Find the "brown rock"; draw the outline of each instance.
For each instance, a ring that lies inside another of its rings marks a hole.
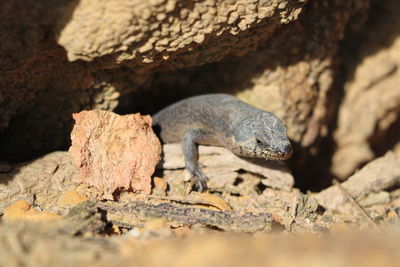
[[[56,151],[30,162],[14,165],[12,170],[6,173],[0,173],[0,210],[10,205],[18,200],[25,200],[30,204],[41,209],[59,214],[65,214],[68,208],[59,207],[58,204],[64,192],[77,188],[76,187],[75,177],[79,174],[77,168],[73,165],[67,152]]]
[[[384,156],[374,160],[369,163],[359,171],[350,177],[346,182],[342,183],[343,188],[354,198],[359,198],[374,192],[378,192],[392,187],[400,183],[400,162],[391,151]],[[342,204],[348,201],[347,196],[342,193],[338,187],[334,185],[322,191],[316,195],[316,197],[320,204],[327,208],[331,209],[340,208]]]
[[[11,220],[24,220],[36,222],[39,221],[56,220],[61,219],[61,216],[54,213],[43,211],[38,211],[36,210],[24,200],[20,200],[15,202],[11,205],[5,208],[3,217],[6,219]]]
[[[154,177],[153,180],[154,187],[152,189],[152,195],[158,195],[165,196],[168,188],[168,183],[163,179],[159,177]]]
[[[188,49],[191,45],[193,48],[192,39],[195,43],[202,44],[206,36],[210,37],[204,45],[208,51],[205,55],[202,49],[192,49],[189,57],[182,55],[183,62],[170,62],[174,65],[185,64],[196,65],[215,60],[215,54],[220,58],[228,54],[241,54],[241,49],[247,50],[269,36],[280,25],[296,20],[303,7],[305,1],[274,0],[269,3],[261,3],[261,1],[251,1],[239,0],[237,4],[226,4],[216,1],[201,1],[190,4],[183,0],[171,1],[140,1],[135,4],[123,0],[109,1],[89,0],[91,1],[81,1],[75,7],[73,17],[65,26],[58,36],[58,41],[65,49],[70,62],[80,59],[91,61],[101,56],[111,56],[115,62],[121,63],[129,61],[142,66],[144,62],[143,58],[149,59],[150,65],[156,66],[163,62],[155,51],[154,42],[164,39],[176,45],[171,46],[159,44],[157,49],[164,53],[168,51],[180,55],[180,49]],[[285,7],[278,13],[266,13],[262,8],[267,6],[277,10],[277,2],[283,3]],[[171,16],[172,9],[177,14],[187,13],[183,16]],[[244,35],[243,31],[249,28],[254,30]],[[101,16],[102,23],[98,23]],[[230,43],[228,47],[224,42]],[[274,20],[268,19],[274,16]],[[185,34],[176,34],[180,32]]]
[[[399,87],[400,81],[400,38],[399,34],[400,24],[400,3],[396,1],[379,1],[377,6],[381,11],[379,16],[373,17],[367,22],[367,27],[362,29],[360,33],[354,37],[363,45],[354,48],[355,53],[347,59],[348,71],[347,76],[353,77],[344,87],[345,96],[339,110],[338,127],[334,134],[337,149],[334,155],[331,170],[338,178],[346,178],[359,167],[376,157],[382,155],[388,151],[395,148],[396,143],[400,142],[398,131],[400,124],[400,91]]]
[[[151,177],[160,158],[161,148],[160,142],[154,133],[151,127],[151,120],[150,116],[143,116],[137,114],[122,116],[109,112],[103,111],[83,111],[73,115],[76,123],[71,134],[72,144],[69,151],[75,165],[80,168],[81,180],[87,185],[95,187],[106,198],[112,198],[112,194],[121,191],[131,190],[138,192],[150,193],[151,187]]]
[[[241,55],[252,50],[269,37],[282,25],[296,20],[306,1],[275,0],[268,2],[240,0],[240,5],[233,3],[228,5],[218,1],[209,1],[189,2],[185,0],[163,1],[101,1],[97,0],[81,1],[62,0],[54,2],[38,2],[0,1],[0,9],[3,15],[0,25],[4,32],[0,37],[0,64],[2,68],[0,75],[0,131],[7,127],[7,131],[0,140],[0,158],[22,161],[32,158],[34,154],[47,152],[57,149],[68,147],[69,135],[73,123],[70,114],[88,109],[114,110],[120,101],[119,95],[138,90],[161,68],[176,69],[218,61],[224,57],[233,54]],[[238,20],[229,25],[225,23],[231,12],[238,9]],[[237,22],[243,19],[247,22],[245,32],[240,28]],[[277,2],[287,3],[283,10],[277,8]],[[132,100],[137,98],[127,98],[128,106],[133,107]]]
[[[275,112],[286,122],[290,138],[299,144],[293,166],[294,173],[328,167],[318,163],[330,164],[331,148],[321,145],[321,139],[331,137],[331,130],[338,125],[335,141],[339,151],[334,155],[332,171],[338,176],[346,177],[360,165],[392,148],[396,137],[391,134],[399,123],[398,68],[398,1],[316,0],[226,1],[133,1],[69,1],[0,1],[0,10],[4,10],[0,28],[5,30],[0,39],[0,132],[0,159],[15,163],[58,149],[69,147],[69,134],[72,127],[71,113],[86,109],[119,110],[126,108],[144,111],[154,111],[161,106],[185,96],[194,94],[227,91],[254,105]],[[350,38],[367,17],[372,17],[371,23],[363,28],[368,38]],[[353,43],[357,46],[349,56],[336,52],[339,45]],[[322,179],[322,175],[307,175],[297,180],[310,179],[313,183]],[[360,54],[354,67],[361,70],[342,73]],[[141,92],[151,98],[137,97]],[[164,70],[174,71],[161,75]],[[131,91],[135,97],[127,97]],[[148,93],[149,85],[153,91]]]
[[[59,205],[62,206],[71,207],[80,203],[81,203],[88,200],[87,199],[85,196],[83,196],[74,190],[70,190],[62,194],[59,201]]]
[[[294,178],[285,166],[278,162],[272,161],[267,161],[263,159],[240,158],[227,149],[222,147],[205,146],[199,145],[199,162],[209,179],[208,188],[215,190],[220,190],[229,184],[233,184],[238,177],[238,172],[243,171],[263,177],[262,182],[265,186],[280,189],[286,191],[290,191],[294,184]],[[162,164],[158,166],[164,170],[164,177],[168,183],[173,184],[182,180],[184,175],[176,170],[183,169],[185,166],[180,144],[167,144],[163,146],[163,154],[164,156]]]

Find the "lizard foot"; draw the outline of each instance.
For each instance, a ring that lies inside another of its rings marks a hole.
[[[200,179],[197,177],[193,177],[191,181],[191,183],[193,190],[200,192],[204,192],[207,188],[207,180]]]
[[[191,170],[189,170],[192,176],[191,181],[191,185],[193,189],[199,192],[204,192],[207,188],[207,184],[208,178],[204,173],[199,167],[196,167]]]

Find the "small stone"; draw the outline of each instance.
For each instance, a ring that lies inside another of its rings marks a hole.
[[[161,32],[157,30],[153,32],[152,36],[157,37],[161,36]]]
[[[167,46],[169,42],[169,39],[166,38],[164,39],[159,40],[156,44],[158,46]]]
[[[152,48],[153,50],[153,45],[150,43],[146,43],[146,44],[138,49],[138,50],[140,53],[144,53],[151,50]]]
[[[177,39],[179,40],[175,40],[170,43],[170,46],[173,47],[177,47],[179,44],[181,40]]]
[[[189,13],[190,13],[188,9],[182,9],[180,12],[180,17],[183,21],[184,20],[188,17]]]
[[[158,13],[160,14],[157,14],[156,19],[157,17],[157,20],[161,21],[165,19],[166,18],[166,14],[162,13]]]
[[[256,20],[257,16],[256,14],[249,14],[251,15],[247,15],[244,19],[246,24],[248,25],[252,23]]]
[[[247,25],[245,21],[246,20],[241,20],[238,25],[239,29],[243,31],[245,31],[247,29]]]
[[[228,24],[232,24],[236,22],[239,16],[237,12],[232,12],[229,17],[227,22]]]
[[[197,10],[198,10],[200,14],[203,14],[207,12],[208,11],[208,7],[205,5],[200,5],[202,6],[198,6]]]
[[[191,37],[187,37],[189,38],[185,38],[182,42],[181,41],[180,48],[182,48],[187,45],[188,45],[193,42],[193,38]]]
[[[236,9],[238,14],[241,15],[245,15],[246,13],[246,7],[243,5],[238,5],[237,9]]]
[[[176,5],[176,1],[168,1],[166,5],[165,6],[165,10],[166,12],[170,12],[174,10]]]
[[[145,20],[148,20],[151,16],[151,10],[149,9],[145,9],[143,10],[142,10],[141,14],[141,18]]]
[[[171,28],[172,32],[177,33],[179,33],[181,30],[181,25],[179,24],[177,24]]]
[[[282,2],[278,5],[278,9],[285,9],[287,5],[287,2]]]
[[[193,39],[196,43],[200,44],[204,41],[205,37],[203,34],[201,34],[194,36]]]
[[[147,58],[143,58],[142,62],[145,63],[149,64],[147,63],[152,63],[155,61],[153,59]]]

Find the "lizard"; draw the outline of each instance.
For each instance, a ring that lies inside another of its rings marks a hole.
[[[207,188],[207,177],[198,164],[198,145],[209,145],[225,147],[238,156],[257,158],[264,158],[268,160],[286,160],[292,156],[292,148],[284,125],[278,117],[272,113],[255,107],[227,94],[207,94],[186,98],[163,109],[153,115],[153,128],[163,143],[181,143],[186,170],[191,174],[195,189],[201,192]]]

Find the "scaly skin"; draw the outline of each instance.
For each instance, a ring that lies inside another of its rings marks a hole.
[[[262,157],[268,160],[284,160],[290,158],[292,150],[284,125],[273,113],[256,108],[229,95],[223,94],[211,94],[197,96],[185,99],[165,108],[153,116],[153,126],[163,143],[170,143],[181,142],[186,168],[192,176],[198,191],[204,191],[206,187],[207,177],[198,165],[198,144],[212,145],[225,147],[240,156],[249,157]]]

